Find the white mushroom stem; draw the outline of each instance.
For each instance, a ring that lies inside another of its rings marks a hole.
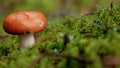
[[[33,33],[25,33],[27,34],[19,35],[20,47],[19,45],[20,48],[29,47],[33,47],[33,46],[35,43],[35,41]]]

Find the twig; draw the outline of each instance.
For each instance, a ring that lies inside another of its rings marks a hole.
[[[63,38],[64,41],[62,49],[61,48],[60,52],[63,52],[65,49],[67,45],[70,41],[70,37],[69,39],[68,34],[64,34],[62,38]]]
[[[0,34],[0,38],[1,40],[8,37],[8,35],[4,34]]]
[[[52,56],[57,56],[69,59],[73,59],[81,63],[86,62],[84,63],[88,63],[88,64],[92,62],[91,60],[87,60],[84,58],[80,56],[78,57],[74,57],[66,54],[58,53],[50,52],[46,52],[47,55]]]
[[[34,60],[28,67],[29,68],[33,68],[34,65],[38,63],[39,63],[39,61],[46,55],[44,53],[40,53],[42,54],[38,54],[40,55],[35,59]]]
[[[65,54],[52,52],[41,52],[39,56],[28,66],[28,68],[32,68],[36,65],[35,64],[39,63],[40,60],[45,56],[54,56],[61,57],[69,59],[73,59],[79,62],[79,63],[83,63],[90,64],[92,63],[92,61],[84,58],[80,56],[79,57],[75,57]]]

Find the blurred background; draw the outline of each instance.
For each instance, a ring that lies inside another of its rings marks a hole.
[[[13,12],[27,10],[33,10],[40,11],[45,14],[48,20],[52,20],[57,17],[71,16],[80,16],[82,14],[92,13],[97,12],[98,9],[102,7],[107,8],[109,8],[111,3],[115,4],[113,5],[118,5],[119,1],[120,0],[0,0],[0,33],[4,33],[3,29],[2,28],[3,21],[5,16]]]

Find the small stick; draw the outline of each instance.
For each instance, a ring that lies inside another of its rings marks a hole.
[[[79,63],[83,63],[90,64],[92,63],[92,61],[84,58],[80,56],[76,57],[75,57],[65,54],[52,52],[41,52],[37,58],[28,66],[28,68],[32,68],[36,65],[35,64],[39,63],[39,62],[43,57],[48,56],[54,56],[61,57],[69,59],[73,59],[79,62]]]
[[[8,35],[4,34],[0,34],[0,38],[1,40],[8,37]]]
[[[43,53],[39,54],[40,55],[36,58],[34,60],[28,67],[28,68],[32,68],[36,65],[35,64],[39,63],[39,62],[45,55],[46,54]]]

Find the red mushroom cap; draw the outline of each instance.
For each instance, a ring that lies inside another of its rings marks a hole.
[[[5,31],[6,32],[10,34],[17,35],[23,34],[27,32],[36,32],[34,33],[42,31],[47,25],[45,16],[43,16],[45,15],[40,12],[34,11],[22,11],[20,12],[16,12],[9,15],[5,18],[3,25],[3,27]]]

